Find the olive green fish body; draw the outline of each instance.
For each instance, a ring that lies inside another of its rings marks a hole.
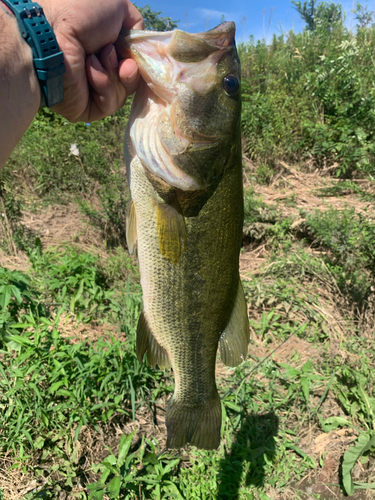
[[[167,408],[166,423],[168,432],[167,447],[178,448],[190,443],[200,448],[211,449],[217,448],[220,442],[221,406],[215,382],[215,363],[219,341],[222,360],[231,367],[237,365],[246,355],[249,332],[245,300],[239,276],[239,255],[242,235],[243,207],[241,149],[238,105],[235,109],[236,116],[227,115],[231,118],[229,133],[223,140],[211,139],[208,149],[203,134],[199,133],[199,146],[179,162],[182,173],[171,174],[173,184],[145,165],[144,144],[137,155],[137,139],[133,127],[142,131],[144,140],[147,121],[141,124],[131,123],[128,132],[127,165],[132,201],[128,216],[128,241],[131,249],[137,243],[144,308],[139,322],[137,334],[137,354],[140,361],[146,352],[150,365],[162,367],[171,366],[175,379],[175,392]],[[182,138],[170,136],[166,143],[176,148],[186,139],[182,133]],[[136,117],[145,109],[135,101]],[[210,124],[204,131],[214,135],[215,127]],[[149,114],[151,123],[153,102],[143,100],[150,107]],[[195,163],[194,169],[184,168],[188,161]],[[218,150],[216,154],[209,150],[212,142]],[[202,174],[194,174],[200,168],[208,170]],[[158,111],[159,123],[162,112]]]

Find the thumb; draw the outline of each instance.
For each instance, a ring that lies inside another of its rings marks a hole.
[[[86,59],[86,70],[88,81],[92,89],[87,111],[88,121],[92,121],[97,120],[112,114],[119,108],[123,106],[128,95],[127,90],[119,78],[119,69],[115,47],[111,44],[107,44],[100,52],[97,57],[94,53]]]

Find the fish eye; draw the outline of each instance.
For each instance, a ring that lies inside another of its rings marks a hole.
[[[238,78],[233,75],[229,74],[229,75],[225,76],[223,80],[223,87],[225,91],[229,96],[233,96],[237,94],[239,90],[240,86],[240,84]]]

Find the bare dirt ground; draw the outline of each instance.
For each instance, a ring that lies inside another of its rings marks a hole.
[[[285,164],[271,184],[267,186],[253,185],[251,179],[252,163],[246,158],[247,168],[244,174],[245,187],[250,187],[268,204],[276,204],[285,216],[294,217],[296,226],[304,221],[300,214],[301,207],[311,212],[315,209],[325,210],[329,207],[340,209],[353,207],[357,212],[364,212],[370,208],[370,203],[362,201],[350,191],[326,198],[319,196],[319,189],[335,185],[336,181],[316,173],[302,173]],[[300,436],[300,447],[318,464],[321,458],[324,465],[314,470],[293,487],[306,493],[306,499],[316,498],[313,494],[320,494],[322,499],[344,499],[338,488],[340,457],[357,435],[354,429],[346,429],[323,433],[316,427],[305,427]],[[44,248],[59,247],[69,244],[100,255],[104,258],[108,255],[104,242],[75,203],[65,206],[53,205],[38,213],[24,212],[22,223],[39,235]],[[139,409],[136,422],[125,423],[120,421],[114,421],[99,432],[89,428],[82,428],[78,460],[86,460],[87,464],[100,462],[108,453],[106,445],[117,451],[121,434],[137,428],[136,441],[144,435],[157,438],[161,446],[165,444],[166,431],[164,421],[166,402],[161,401],[153,414],[145,407]],[[338,293],[333,284],[320,283],[321,299],[319,312],[326,316],[332,335],[332,355],[340,355],[340,339],[344,333],[344,324],[342,315],[331,296]],[[318,361],[323,352],[305,341],[293,336],[271,356],[278,363],[287,363],[298,368],[308,360]],[[63,329],[69,337],[74,334],[79,341],[87,338],[93,340],[107,334],[122,338],[124,334],[112,325],[79,325],[71,315],[62,320]],[[244,247],[240,260],[240,271],[242,279],[249,280],[263,271],[268,255],[266,245]],[[20,500],[26,492],[32,490],[33,482],[19,470],[10,471],[6,465],[8,457],[3,457],[0,466],[0,482],[5,482],[4,469],[8,475],[7,480],[13,483],[12,489],[8,481],[9,500]],[[277,347],[277,342],[267,345],[252,332],[252,339],[248,353],[261,361]],[[0,266],[27,271],[29,267],[28,258],[18,251],[13,257],[0,252]],[[342,414],[342,410],[334,400],[328,396],[323,406],[326,416]],[[218,360],[217,365],[218,384],[227,377],[229,369]],[[374,498],[373,492],[360,492],[351,497],[358,500]],[[375,187],[367,181],[357,181],[368,192],[375,192]],[[362,472],[359,465],[354,471],[354,477],[361,477]],[[281,497],[272,496],[272,490],[269,495],[276,500]]]
[[[43,248],[56,247],[62,246],[66,244],[76,245],[85,252],[94,248],[98,252],[105,250],[105,243],[100,236],[100,232],[90,225],[87,217],[83,215],[79,207],[74,202],[67,205],[50,205],[44,210],[38,214],[30,212],[24,212],[21,222],[28,228],[39,235]]]
[[[303,173],[282,162],[279,173],[268,186],[253,185],[254,192],[261,196],[265,203],[275,205],[285,216],[294,219],[292,227],[297,227],[305,221],[300,214],[302,209],[311,212],[315,210],[325,211],[330,208],[340,210],[352,208],[358,213],[367,214],[374,211],[373,204],[362,200],[350,190],[340,192],[338,196],[323,197],[320,193],[321,189],[335,187],[338,181],[330,177],[321,176],[321,172]],[[324,500],[346,499],[338,486],[340,479],[340,460],[345,451],[358,435],[355,429],[339,429],[324,434],[315,426],[304,428],[299,435],[299,445],[306,454],[315,460],[317,468],[292,487],[301,492],[305,492],[304,497],[308,500],[315,498],[316,493]],[[317,307],[327,320],[331,338],[329,356],[341,356],[343,364],[347,354],[340,349],[342,339],[348,331],[348,324],[344,320],[343,311],[337,308],[337,296],[341,294],[333,282],[319,283],[320,303]],[[299,369],[307,360],[318,361],[323,354],[320,349],[296,337],[291,337],[286,344],[271,356],[277,363],[286,363]],[[253,276],[264,272],[264,268],[268,255],[265,245],[245,247],[240,259],[240,271],[242,280],[251,280]],[[276,346],[272,344],[266,347],[263,342],[254,341],[254,331],[249,352],[261,360],[269,355]],[[345,415],[343,410],[329,394],[322,407],[324,417]],[[358,463],[353,470],[353,478],[358,481],[367,476],[368,470],[374,469],[374,463],[370,461],[364,467]],[[245,158],[247,168],[244,174],[244,186],[251,188],[251,173],[254,167],[249,159]],[[356,182],[365,192],[375,194],[375,183],[365,180],[357,180]],[[372,490],[358,491],[351,498],[358,500],[375,498],[375,494]],[[279,499],[275,491],[275,496],[270,492],[272,498]],[[291,491],[286,498],[292,498],[293,494]],[[320,460],[323,465],[318,467]],[[249,317],[255,313],[249,312]]]
[[[285,217],[291,217],[295,219],[294,223],[295,227],[303,221],[300,215],[301,208],[311,212],[318,209],[325,210],[331,207],[336,209],[353,208],[359,213],[363,213],[373,208],[372,203],[363,201],[350,190],[341,192],[339,196],[324,197],[318,193],[320,189],[334,186],[339,180],[322,176],[320,172],[307,173],[299,171],[283,162],[279,173],[269,185],[264,186],[252,182],[251,175],[255,167],[251,161],[244,157],[247,167],[244,171],[244,187],[254,189],[255,194],[260,196],[266,204],[276,205]],[[67,244],[75,245],[84,251],[92,251],[97,254],[106,253],[105,243],[98,230],[91,225],[88,218],[82,212],[77,204],[73,202],[67,205],[51,205],[37,213],[25,210],[20,222],[40,236],[43,248],[56,247],[61,247]],[[268,253],[263,245],[254,248],[245,248],[240,257],[240,269],[245,277],[247,272],[252,273],[263,264]],[[7,256],[2,252],[0,256],[0,265],[21,270],[27,269],[27,259],[25,255],[19,252],[13,256]],[[368,192],[375,195],[375,182],[359,179],[354,181]]]

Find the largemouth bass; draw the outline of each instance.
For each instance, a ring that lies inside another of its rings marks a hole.
[[[167,448],[180,448],[189,443],[203,449],[216,449],[220,444],[221,405],[215,381],[215,362],[219,343],[222,362],[234,367],[246,358],[249,339],[249,328],[245,298],[239,276],[239,259],[243,220],[243,201],[240,120],[240,64],[235,45],[235,24],[228,21],[205,33],[189,34],[180,30],[168,32],[135,31],[122,33],[116,45],[122,57],[132,57],[138,64],[143,81],[135,96],[125,138],[125,153],[131,197],[127,220],[127,242],[131,253],[137,244],[144,308],[138,323],[136,348],[139,361],[147,354],[148,364],[162,368],[172,366],[175,379],[175,389],[166,412]]]

